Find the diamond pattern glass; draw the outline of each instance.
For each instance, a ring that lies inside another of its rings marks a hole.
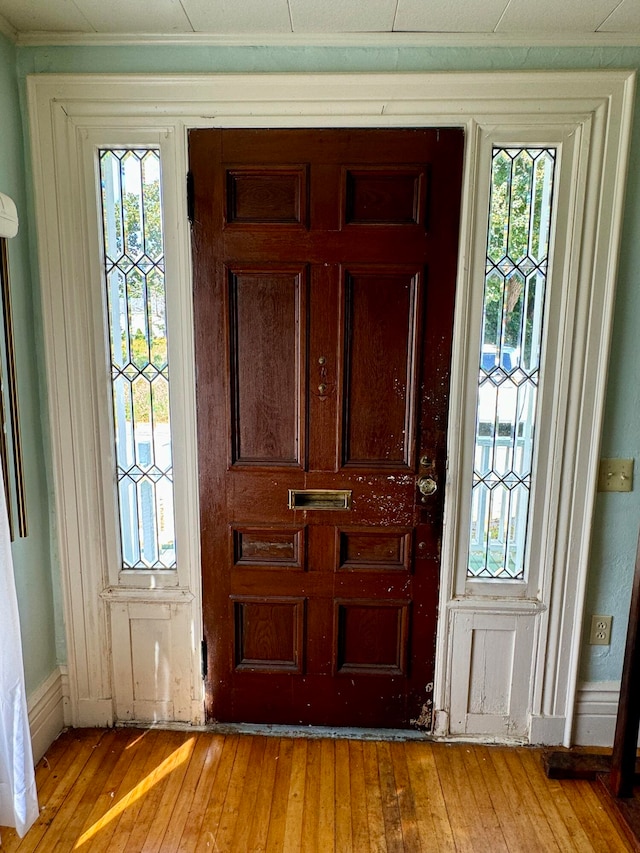
[[[176,568],[172,456],[169,408],[169,374],[167,350],[165,282],[160,181],[160,152],[155,149],[104,149],[99,152],[102,209],[104,278],[107,296],[114,420],[116,471],[118,488],[122,566],[126,570],[171,570]]]
[[[493,151],[481,345],[472,494],[468,577],[492,580],[523,580],[526,574],[527,531],[534,450],[537,391],[539,378],[556,153],[554,148],[495,148]]]

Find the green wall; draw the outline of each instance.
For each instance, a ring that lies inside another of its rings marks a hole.
[[[0,190],[15,200],[20,221],[19,235],[9,242],[9,251],[15,343],[28,518],[28,538],[15,540],[12,548],[20,614],[27,693],[31,693],[51,674],[57,662],[52,565],[49,526],[50,501],[46,471],[42,421],[46,411],[43,383],[41,334],[39,321],[39,298],[32,285],[30,261],[30,239],[24,164],[23,123],[20,110],[16,72],[16,48],[0,34]]]
[[[309,47],[175,46],[158,45],[118,47],[23,47],[16,49],[18,85],[23,95],[26,75],[33,73],[237,72],[336,71],[410,71],[637,68],[640,63],[640,48],[579,48],[535,47],[527,48]],[[602,448],[603,456],[639,458],[640,450],[640,384],[635,379],[638,359],[636,340],[640,321],[640,288],[636,286],[635,273],[640,264],[640,115],[637,109],[629,179],[614,334]],[[608,647],[583,647],[582,678],[595,681],[615,680],[620,677],[634,557],[640,519],[640,479],[632,494],[598,495],[586,613],[614,614],[612,646]],[[39,429],[34,429],[34,448],[41,437]]]

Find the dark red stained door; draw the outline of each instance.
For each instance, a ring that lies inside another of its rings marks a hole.
[[[193,130],[188,137],[194,192],[193,248],[204,619],[208,656],[206,700],[208,719],[270,723],[404,727],[419,715],[433,677],[449,379],[463,151],[463,131],[447,130]],[[436,480],[439,490],[425,498],[417,487],[420,476]]]

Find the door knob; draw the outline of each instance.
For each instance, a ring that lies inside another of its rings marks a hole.
[[[437,483],[433,478],[429,477],[422,477],[417,481],[418,488],[422,495],[427,496],[433,495],[437,490]]]

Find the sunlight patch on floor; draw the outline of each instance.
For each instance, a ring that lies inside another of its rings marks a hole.
[[[102,829],[118,816],[128,807],[134,803],[159,782],[191,757],[195,742],[195,738],[191,738],[170,755],[128,793],[111,808],[78,839],[74,847],[75,851],[90,840]]]

